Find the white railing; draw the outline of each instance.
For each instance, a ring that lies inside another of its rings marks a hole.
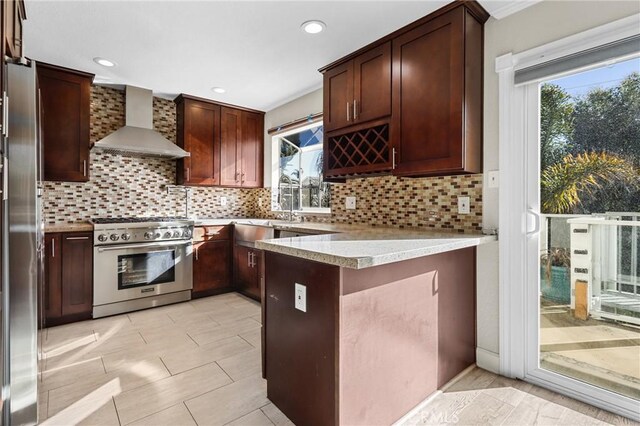
[[[640,213],[608,213],[600,217],[585,217],[568,220],[571,227],[571,308],[580,312],[581,306],[576,306],[576,281],[587,282],[586,306],[587,314],[596,318],[606,318],[640,325]],[[582,287],[578,287],[579,294]]]

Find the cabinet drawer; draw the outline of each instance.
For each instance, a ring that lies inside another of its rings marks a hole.
[[[231,227],[228,225],[224,225],[222,226],[202,226],[194,228],[193,238],[194,242],[216,240],[231,240]]]

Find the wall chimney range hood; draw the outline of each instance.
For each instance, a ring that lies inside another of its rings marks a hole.
[[[154,157],[161,157],[177,159],[190,156],[191,155],[153,129],[153,95],[151,90],[130,86],[126,86],[125,126],[97,142],[94,146],[95,149],[118,154]]]

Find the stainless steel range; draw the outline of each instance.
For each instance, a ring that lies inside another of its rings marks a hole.
[[[94,226],[94,278],[93,317],[96,318],[189,300],[191,296],[192,282],[192,242],[193,222],[186,219],[166,217],[157,218],[127,218],[91,219]]]

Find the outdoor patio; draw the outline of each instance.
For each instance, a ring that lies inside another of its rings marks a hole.
[[[577,319],[573,316],[568,305],[559,305],[541,298],[540,337],[541,366],[546,369],[560,373],[635,398],[640,398],[640,328],[632,325],[624,325],[610,321],[590,318],[585,321]]]

